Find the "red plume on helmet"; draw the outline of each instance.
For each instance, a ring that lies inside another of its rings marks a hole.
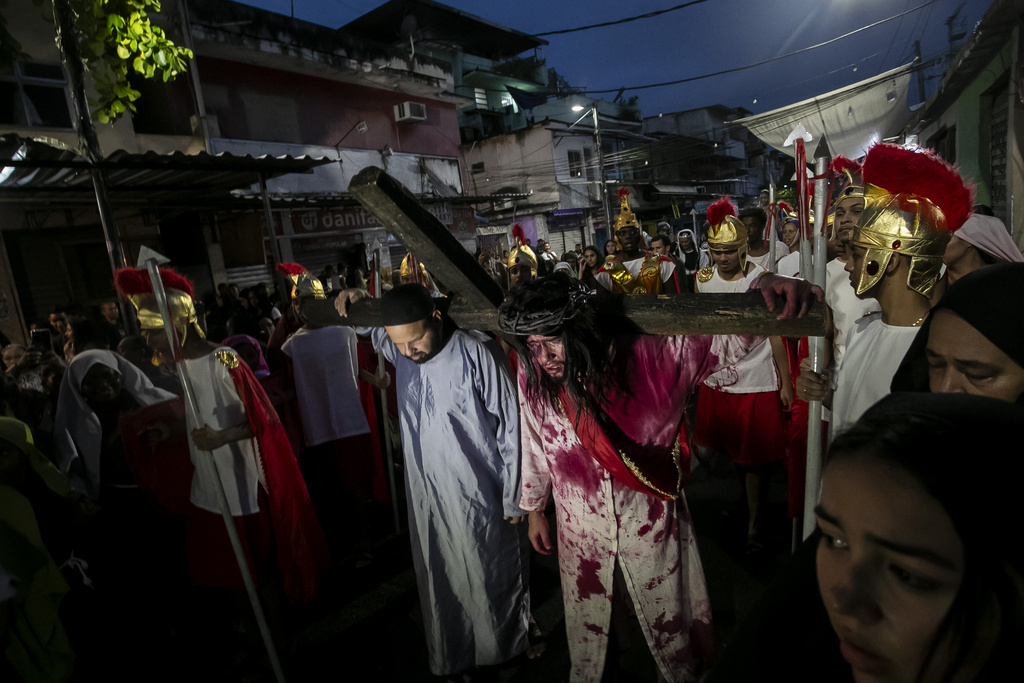
[[[836,155],[830,163],[830,169],[834,174],[839,175],[848,172],[855,177],[859,177],[862,172],[862,165],[858,162],[841,155]]]
[[[148,270],[144,269],[124,268],[116,271],[114,278],[115,286],[120,293],[126,297],[131,295],[152,293],[153,289]],[[178,290],[184,292],[194,299],[194,289],[192,283],[185,277],[169,268],[160,268],[159,271],[161,280],[165,288]]]
[[[525,245],[526,241],[525,233],[523,227],[521,223],[517,223],[512,227],[512,232],[513,240],[516,245]]]
[[[287,275],[299,275],[308,272],[306,268],[297,263],[280,263],[276,265],[276,270],[281,273]]]
[[[737,211],[735,206],[731,201],[728,195],[721,198],[709,206],[707,214],[708,221],[712,226],[721,224],[727,216],[737,216]]]
[[[778,201],[778,208],[785,212],[785,213],[790,214],[794,213],[793,209],[791,205],[784,201]]]
[[[624,187],[618,190],[618,195],[620,198],[626,196],[630,195],[630,191],[628,188]]]
[[[927,199],[941,211],[946,221],[946,229],[954,231],[960,228],[970,215],[973,203],[973,188],[967,185],[955,168],[933,153],[926,151],[917,151],[886,143],[879,143],[870,148],[863,164],[863,177],[865,183],[881,188],[891,194],[915,195]]]

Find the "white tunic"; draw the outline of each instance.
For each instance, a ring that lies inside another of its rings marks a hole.
[[[733,364],[715,371],[705,382],[708,387],[735,394],[775,391],[779,388],[771,346],[767,338],[762,338],[748,353]],[[720,277],[716,265],[711,280],[701,283],[699,276],[696,281],[697,293],[743,293],[748,291],[752,283],[765,272],[764,268],[755,264],[747,275],[734,281],[726,281]]]
[[[795,277],[799,275],[800,267],[800,252],[795,250],[777,261],[777,273],[784,276]]]
[[[573,683],[596,683],[601,680],[611,626],[614,567],[619,566],[643,633],[663,677],[670,682],[697,681],[711,654],[711,605],[685,496],[666,502],[634,490],[614,479],[583,445],[567,415],[544,399],[528,399],[521,389],[523,456],[522,508],[542,512],[553,493],[556,507],[558,556]],[[659,337],[643,334],[616,351],[630,365],[629,387],[610,396],[606,411],[625,436],[639,444],[667,445],[675,441],[689,395],[714,369],[737,362],[755,338],[728,336]],[[520,359],[520,387],[525,388],[525,359]]]
[[[188,432],[206,425],[218,431],[248,423],[245,407],[238,394],[234,381],[225,365],[217,359],[217,352],[226,351],[237,357],[234,351],[226,346],[203,357],[184,361],[196,399],[200,424],[196,425],[188,414],[186,420]],[[232,515],[237,516],[253,514],[259,511],[257,496],[259,485],[267,486],[255,449],[254,438],[230,443],[215,449],[213,453]],[[220,510],[215,491],[214,469],[207,452],[198,450],[189,437],[191,459],[195,467],[190,496],[191,503],[204,510],[219,514]]]
[[[846,264],[838,259],[834,259],[826,264],[826,275],[825,302],[832,311],[834,329],[833,352],[833,363],[836,368],[840,367],[847,344],[850,329],[857,320],[869,314],[880,310],[880,306],[874,298],[861,299],[857,296],[845,268]]]
[[[759,256],[753,256],[747,253],[747,260],[756,264],[767,270],[771,270],[769,266],[771,260],[770,258],[771,254],[770,250],[764,254]],[[789,254],[789,247],[780,241],[776,241],[776,263]]]
[[[846,352],[836,378],[836,387],[833,398],[832,423],[833,435],[853,424],[871,406],[890,392],[890,385],[894,375],[920,328],[892,326],[882,322],[880,311],[858,319],[849,334]]]
[[[411,543],[432,673],[443,676],[477,666],[498,664],[521,654],[527,647],[529,605],[526,524],[511,525],[502,517],[524,515],[518,504],[520,481],[520,436],[516,393],[500,345],[478,332],[456,330],[438,355],[420,365],[401,355],[383,328],[359,328],[359,334],[372,333],[373,343],[395,367],[404,457]]]
[[[369,427],[360,399],[358,383],[358,365],[357,334],[352,328],[330,326],[317,329],[299,328],[280,348],[292,361],[296,392],[303,426],[306,445],[312,446],[370,432]]]

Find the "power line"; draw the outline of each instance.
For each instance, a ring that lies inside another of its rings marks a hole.
[[[701,4],[709,0],[692,0],[692,1],[661,10],[654,11],[644,14],[611,21],[574,28],[543,32],[534,34],[535,37],[564,34],[604,27],[622,24],[639,20],[658,16],[694,5]]]
[[[701,75],[666,82],[601,90],[583,90],[581,94],[600,94],[617,93],[621,90],[640,90],[686,83],[751,69],[825,46],[864,31],[920,10],[940,0],[929,0],[923,4],[901,13],[859,28],[826,41],[752,64]]]

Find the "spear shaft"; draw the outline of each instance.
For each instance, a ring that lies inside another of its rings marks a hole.
[[[212,468],[214,489],[224,523],[243,581],[258,626],[276,679],[280,683],[285,683],[283,672],[243,549],[238,534],[223,486],[217,463],[211,451],[201,451],[201,457],[205,457]],[[183,389],[185,407],[193,425],[200,425],[198,406],[196,402],[195,395],[171,319],[165,290],[159,272],[158,260],[150,257],[146,264],[153,290],[164,325],[164,330],[175,357],[175,364]]]

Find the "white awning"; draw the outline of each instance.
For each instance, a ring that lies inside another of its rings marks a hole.
[[[813,141],[807,145],[808,162],[820,138],[825,135],[832,156],[841,155],[854,159],[863,156],[871,144],[897,135],[902,132],[912,114],[907,105],[907,96],[913,65],[909,64],[858,83],[778,109],[737,120],[753,134],[767,144],[791,156],[795,155],[795,146],[784,147],[784,143],[797,124],[802,124],[813,136]]]
[[[688,185],[676,185],[652,184],[652,186],[659,194],[668,195],[694,195],[698,194],[696,187]]]

